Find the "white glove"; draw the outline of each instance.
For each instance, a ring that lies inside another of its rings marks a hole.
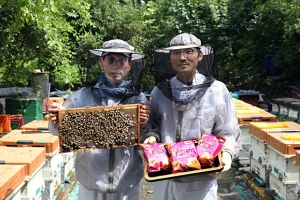
[[[223,145],[222,150],[222,163],[224,164],[224,168],[223,168],[222,172],[229,170],[231,168],[232,158],[237,150],[240,149],[240,145],[234,140],[230,138],[228,138]]]
[[[144,143],[147,144],[152,144],[157,142],[156,138],[153,136],[149,136],[149,137],[145,139]]]
[[[232,156],[229,154],[231,153],[229,153],[225,151],[225,152],[222,153],[222,162],[224,165],[224,167],[222,171],[220,172],[224,172],[230,169],[231,168],[232,160]]]

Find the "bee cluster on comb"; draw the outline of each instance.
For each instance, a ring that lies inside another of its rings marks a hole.
[[[132,108],[132,106],[128,109],[121,109],[125,106],[117,107],[119,106],[114,107],[99,107],[80,109],[72,109],[61,111],[59,113],[59,127],[58,127],[60,139],[61,152],[78,151],[92,149],[108,149],[136,145],[139,143],[139,138],[138,107],[136,106]]]

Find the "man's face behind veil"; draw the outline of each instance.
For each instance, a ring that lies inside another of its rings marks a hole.
[[[101,67],[104,69],[105,74],[111,78],[114,83],[118,85],[119,84],[123,81],[128,71],[130,71],[132,65],[132,61],[130,61],[128,60],[130,59],[122,54],[114,53],[110,53],[106,55],[104,59],[102,58],[100,58]]]

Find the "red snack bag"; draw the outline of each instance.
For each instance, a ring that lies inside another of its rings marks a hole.
[[[202,167],[203,166],[209,166],[213,164],[215,159],[222,147],[225,141],[225,139],[221,137],[213,135],[214,134],[205,134],[203,133],[196,148],[197,150],[198,155],[198,159]]]
[[[146,159],[148,164],[146,171],[149,172],[155,172],[163,170],[171,170],[171,165],[170,160],[167,154],[167,152],[164,146],[164,144],[160,143],[156,143],[152,144],[139,144],[142,146],[144,153]]]
[[[197,170],[201,169],[200,163],[197,159],[197,154],[195,145],[194,140],[185,140],[187,141],[182,141],[174,143],[165,144],[165,146],[170,156],[170,158],[172,165],[172,173],[182,172],[184,171]]]

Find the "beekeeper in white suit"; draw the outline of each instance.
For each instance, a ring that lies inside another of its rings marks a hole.
[[[140,57],[143,55],[133,52],[134,48],[123,40],[116,39],[104,42],[102,49],[91,50],[92,53],[100,56],[100,64],[104,71],[100,76],[96,84],[92,87],[84,87],[77,91],[67,100],[60,106],[56,104],[52,104],[49,110],[51,120],[49,123],[49,129],[52,134],[58,135],[57,126],[57,113],[59,109],[74,108],[90,106],[98,106],[124,104],[137,104],[141,103],[140,111],[141,131],[142,135],[147,132],[147,124],[150,125],[148,119],[150,112],[147,99],[144,94],[134,88],[129,80],[124,80],[126,75],[132,68],[133,63],[132,59]],[[89,150],[77,153],[75,165],[75,170],[76,178],[80,183],[78,196],[78,200],[139,200],[139,183],[143,175],[143,164],[141,155],[137,146],[129,146],[123,148],[109,149]]]
[[[222,161],[225,165],[223,171],[227,170],[231,167],[232,159],[237,156],[241,150],[241,135],[232,98],[228,90],[224,84],[210,76],[205,76],[199,73],[197,69],[198,63],[202,60],[201,43],[200,39],[191,34],[183,33],[173,38],[170,42],[170,47],[164,49],[170,51],[170,60],[173,68],[177,74],[169,80],[158,83],[151,93],[150,106],[153,126],[157,128],[157,135],[149,136],[143,143],[152,143],[157,142],[168,143],[182,140],[195,139],[199,139],[201,133],[207,133],[217,135],[227,139],[222,149]],[[217,193],[218,185],[214,174],[195,174],[197,175],[183,177],[169,180],[154,182],[154,200],[182,200],[186,199],[193,200],[212,200],[217,199]]]

